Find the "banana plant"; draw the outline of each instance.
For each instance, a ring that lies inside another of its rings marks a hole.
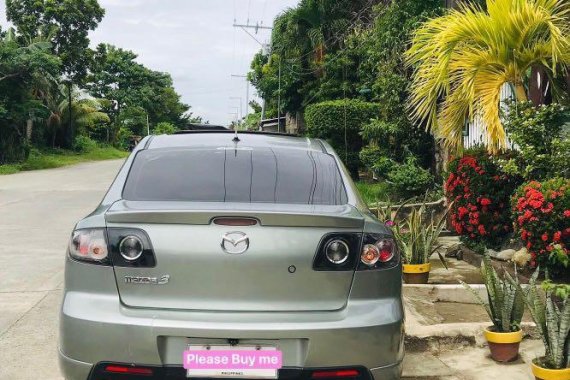
[[[542,367],[550,369],[559,369],[570,368],[570,297],[566,296],[566,298],[557,303],[554,298],[553,292],[551,288],[547,288],[544,292],[540,292],[536,282],[539,273],[538,269],[531,278],[527,289],[523,290],[526,304],[541,336],[545,349],[545,356],[538,360],[538,364]]]
[[[495,332],[514,332],[520,330],[525,304],[523,291],[516,275],[514,278],[506,271],[503,280],[498,274],[494,267],[492,266],[490,256],[485,254],[481,268],[481,274],[486,288],[488,301],[486,303],[479,294],[470,286],[461,280],[461,284],[469,291],[473,294],[476,299],[486,310],[494,326]]]

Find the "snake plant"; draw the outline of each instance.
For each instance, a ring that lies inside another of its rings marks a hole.
[[[395,225],[394,233],[405,263],[408,264],[424,264],[428,262],[431,255],[436,251],[444,266],[447,268],[446,260],[438,250],[443,246],[437,243],[439,237],[445,225],[447,212],[436,220],[432,214],[428,223],[424,223],[427,218],[426,205],[425,200],[419,208],[413,208],[409,215],[401,222]]]
[[[514,278],[509,273],[505,271],[504,278],[500,277],[495,269],[492,265],[489,255],[485,254],[481,268],[481,274],[486,288],[488,301],[486,303],[475,290],[466,283],[461,282],[463,286],[473,294],[477,300],[486,310],[494,326],[494,332],[514,332],[520,330],[521,322],[524,312],[524,295],[516,275]]]
[[[539,271],[537,270],[530,280],[528,289],[524,290],[525,300],[527,306],[540,334],[545,347],[545,356],[537,360],[537,364],[544,368],[553,369],[559,369],[570,368],[570,299],[568,296],[559,302],[555,302],[552,288],[547,288],[544,293],[539,291],[536,285],[536,281]]]

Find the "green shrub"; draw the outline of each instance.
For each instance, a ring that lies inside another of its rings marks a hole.
[[[363,167],[372,172],[374,165],[378,159],[378,157],[382,154],[382,150],[376,146],[366,146],[360,151],[359,156],[360,161]]]
[[[387,178],[389,174],[394,168],[399,165],[394,161],[388,157],[384,156],[378,157],[373,166],[373,171],[376,176],[382,178]]]
[[[339,156],[344,162],[354,177],[358,178],[358,170],[360,162],[358,153],[361,149],[363,144],[360,132],[363,126],[380,113],[382,107],[378,104],[366,102],[359,100],[346,99],[342,100],[327,101],[311,105],[306,108],[305,115],[305,119],[307,130],[307,134],[312,137],[320,138],[328,141],[337,152]]]
[[[392,185],[393,191],[402,197],[405,198],[422,195],[434,186],[434,176],[429,171],[418,166],[414,158],[409,157],[404,164],[394,166],[388,174],[388,179]]]
[[[508,105],[510,112],[506,115],[505,128],[510,139],[517,147],[513,159],[500,161],[506,172],[522,176],[526,180],[541,180],[557,176],[570,177],[570,141],[564,130],[564,123],[570,120],[570,113],[568,109],[558,104],[544,105],[536,107],[530,102],[520,102]]]
[[[97,149],[97,142],[89,138],[90,137],[80,135],[76,137],[73,143],[72,147],[74,151],[82,153],[87,153]]]
[[[173,134],[177,131],[176,127],[172,124],[167,122],[161,122],[156,125],[152,131],[154,135],[166,134],[168,135]]]

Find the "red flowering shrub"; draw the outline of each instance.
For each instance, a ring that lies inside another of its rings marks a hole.
[[[521,186],[513,197],[513,213],[516,229],[531,255],[532,259],[531,263],[533,266],[540,265],[550,267],[552,271],[559,272],[563,269],[559,266],[568,265],[568,250],[570,246],[570,179],[555,178],[544,182],[532,181]]]
[[[451,224],[456,232],[463,237],[463,240],[472,245],[481,244],[490,247],[498,247],[512,229],[510,206],[510,199],[517,185],[516,179],[500,171],[499,167],[488,157],[484,151],[474,151],[450,162],[450,171],[445,186],[446,196],[450,202],[454,202],[450,211]]]

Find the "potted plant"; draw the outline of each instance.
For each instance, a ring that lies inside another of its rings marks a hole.
[[[493,325],[485,329],[484,334],[489,346],[492,359],[498,362],[510,362],[518,357],[520,343],[523,336],[521,328],[521,322],[524,312],[524,296],[520,285],[516,276],[514,278],[507,272],[504,273],[505,278],[501,279],[492,265],[490,257],[486,253],[481,268],[481,273],[486,289],[488,302],[484,301],[478,292],[465,283],[461,282],[463,286],[473,293],[475,297],[488,313]]]
[[[570,300],[568,286],[556,287],[547,282],[543,285],[544,295],[539,292],[536,283],[538,269],[529,282],[529,286],[525,292],[525,301],[540,334],[545,348],[545,355],[534,360],[531,365],[534,376],[540,380],[570,380]],[[557,291],[564,288],[564,291]]]
[[[447,268],[446,260],[438,250],[442,247],[437,242],[440,235],[445,225],[447,212],[436,220],[431,214],[428,223],[425,200],[419,208],[413,208],[408,216],[401,222],[395,224],[394,233],[404,262],[403,269],[403,273],[404,281],[409,284],[425,284],[428,282],[431,265],[429,261],[432,254],[436,251],[444,266]]]

